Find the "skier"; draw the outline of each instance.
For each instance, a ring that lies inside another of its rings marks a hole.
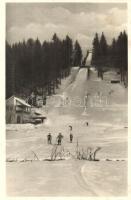
[[[73,139],[73,135],[74,134],[70,133],[70,143],[72,143]]]
[[[52,136],[50,132],[47,136],[47,140],[48,144],[52,144]]]
[[[86,126],[90,125],[88,124],[90,123],[86,122]]]
[[[58,145],[61,145],[61,143],[63,136],[60,132],[59,135],[58,134],[57,139]]]
[[[72,127],[72,126],[69,126],[70,132],[70,142],[71,144],[73,140]]]

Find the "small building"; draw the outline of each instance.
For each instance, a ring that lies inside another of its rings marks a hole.
[[[16,124],[16,123],[18,124],[27,123],[29,120],[31,116],[31,106],[22,99],[19,98],[14,96],[11,96],[10,98],[6,100],[6,123]]]
[[[35,108],[32,108],[32,112],[31,116],[32,122],[30,123],[37,124],[42,123],[47,119],[44,114],[43,116],[43,112],[42,114],[39,109]]]
[[[106,71],[108,72],[104,72],[103,75],[103,80],[104,80],[111,83],[120,83],[120,74],[119,74],[115,71]]]

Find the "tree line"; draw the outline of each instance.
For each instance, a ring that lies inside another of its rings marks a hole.
[[[31,38],[26,41],[21,42],[11,45],[6,41],[6,98],[11,97],[9,96],[23,94],[27,96],[32,93],[38,94],[46,96],[46,95],[50,95],[55,93],[55,89],[58,88],[61,83],[61,79],[69,76],[72,66],[78,66],[81,64],[82,56],[82,51],[80,45],[77,40],[74,45],[72,39],[67,35],[65,39],[61,40],[55,33],[51,41],[45,41],[41,44],[38,38],[35,40],[31,39]]]
[[[119,69],[121,76],[121,81],[126,82],[127,82],[128,72],[128,52],[127,45],[128,41],[127,34],[125,31],[121,32],[120,33],[116,39],[114,37],[111,44],[107,44],[107,41],[105,36],[104,33],[102,33],[100,39],[97,33],[96,34],[93,41],[92,58],[91,64],[95,66],[98,70],[100,72],[106,70],[104,69],[114,68]]]

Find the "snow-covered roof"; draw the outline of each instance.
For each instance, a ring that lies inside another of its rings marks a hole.
[[[6,103],[10,102],[12,100],[15,105],[16,100],[17,101],[21,104],[28,107],[31,107],[31,105],[29,105],[29,104],[25,102],[25,100],[19,98],[14,96],[11,96],[10,98],[6,100]]]

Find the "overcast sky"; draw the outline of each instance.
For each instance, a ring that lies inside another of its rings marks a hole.
[[[107,38],[108,42],[111,42],[112,38],[117,36],[120,31],[127,30],[127,9],[126,4],[122,3],[117,4],[115,3],[69,3],[13,3],[9,4],[8,2],[6,9],[6,18],[7,22],[6,33],[7,41],[10,43],[21,41],[24,39],[32,38],[36,39],[38,37],[42,43],[45,40],[50,40],[55,32],[60,38],[64,38],[68,34],[74,41],[77,39],[81,45],[84,51],[88,48],[92,48],[92,41],[96,32],[101,36],[101,32],[104,32]]]

